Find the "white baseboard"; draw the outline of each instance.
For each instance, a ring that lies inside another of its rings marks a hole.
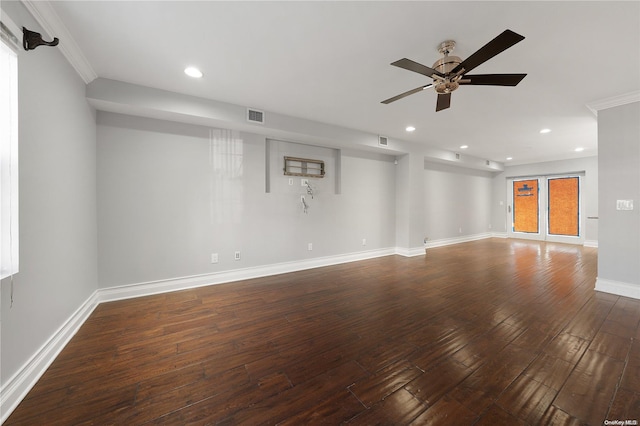
[[[406,257],[413,257],[423,255],[425,254],[425,250],[424,247],[404,248],[397,247],[395,250],[395,254],[400,255]]]
[[[98,290],[99,303],[126,299],[205,286],[263,277],[344,263],[397,254],[398,249],[392,248],[366,251],[342,255],[322,257],[305,260],[280,263],[206,274],[160,280],[106,288]]]
[[[504,239],[508,238],[508,233],[506,232],[492,232],[491,235],[491,237],[496,238],[504,238]]]
[[[94,292],[71,316],[23,366],[19,371],[0,386],[0,425],[4,422],[32,388],[90,315],[99,303],[97,299],[97,292]]]
[[[638,284],[627,283],[604,279],[598,277],[596,280],[595,289],[597,291],[605,292],[617,295],[636,299],[640,299],[640,285]]]
[[[433,248],[438,247],[456,244],[462,243],[484,239],[493,237],[493,233],[479,233],[481,234],[476,234],[457,237],[441,239],[427,241],[424,246],[425,249]]]

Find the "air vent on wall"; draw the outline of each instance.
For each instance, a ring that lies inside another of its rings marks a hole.
[[[381,146],[388,146],[388,138],[385,136],[378,135],[378,144]]]
[[[262,111],[257,110],[249,108],[247,108],[247,121],[254,123],[264,124],[264,112]]]
[[[461,158],[461,154],[459,153],[455,153],[455,156],[456,160],[460,160]]]
[[[488,166],[492,165],[491,164],[490,160],[486,160],[486,165]]]

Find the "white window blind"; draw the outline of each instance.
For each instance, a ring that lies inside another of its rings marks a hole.
[[[18,57],[11,44],[11,40],[6,37],[6,27],[3,27],[3,36],[0,42],[0,261],[0,278],[5,278],[18,272],[19,267],[18,208]]]

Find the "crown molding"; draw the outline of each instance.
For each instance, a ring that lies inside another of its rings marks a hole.
[[[587,108],[597,117],[599,109],[601,110],[624,105],[629,104],[640,101],[640,90],[631,92],[591,102],[586,104]]]
[[[68,61],[86,84],[97,78],[97,74],[93,69],[65,25],[57,14],[49,1],[33,0],[21,0],[24,5],[50,38],[57,37],[61,40],[58,47]]]

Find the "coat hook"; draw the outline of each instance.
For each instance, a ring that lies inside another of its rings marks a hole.
[[[36,32],[31,31],[23,27],[23,48],[28,51],[28,50],[32,50],[41,45],[52,46],[57,46],[60,40],[55,36],[52,42],[47,42],[43,40],[41,34]]]

